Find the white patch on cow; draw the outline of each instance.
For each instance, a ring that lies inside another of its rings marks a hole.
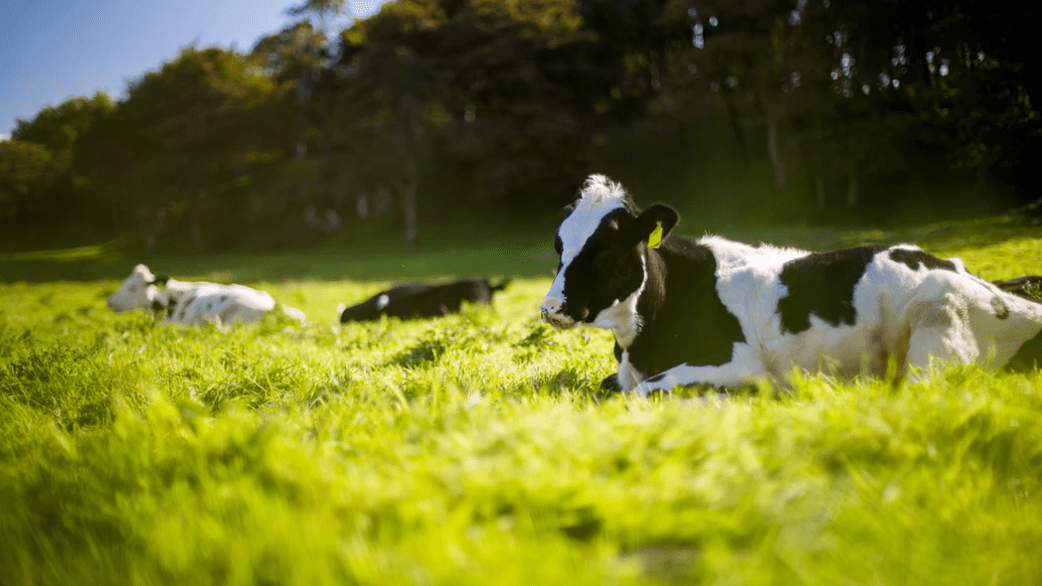
[[[624,350],[619,363],[619,368],[617,376],[617,380],[620,388],[627,392],[631,389],[635,388],[645,375],[634,368],[629,359],[629,352]]]
[[[376,310],[382,310],[387,307],[390,301],[390,297],[386,294],[382,294],[377,298],[376,303]]]
[[[261,321],[265,313],[275,308],[275,300],[267,293],[240,285],[221,285],[210,283],[202,283],[186,292],[176,304],[171,312],[163,319],[163,323],[180,323],[192,325],[201,325],[206,323],[229,324],[238,321],[249,324]]]
[[[605,216],[617,209],[626,207],[626,193],[619,184],[610,181],[602,175],[591,175],[584,185],[581,196],[572,212],[562,223],[558,231],[562,243],[561,260],[562,265],[542,303],[543,312],[553,326],[563,328],[571,327],[574,323],[568,318],[557,313],[567,301],[564,294],[564,286],[565,274],[569,265],[582,250],[586,243],[597,230]]]

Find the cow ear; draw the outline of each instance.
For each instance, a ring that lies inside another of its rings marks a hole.
[[[665,204],[654,204],[642,212],[635,220],[632,230],[632,239],[638,243],[643,241],[653,248],[658,248],[659,242],[669,234],[679,221],[679,214],[674,208]]]
[[[166,285],[170,278],[168,275],[156,275],[151,283],[160,286]]]

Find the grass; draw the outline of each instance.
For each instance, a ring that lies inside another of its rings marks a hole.
[[[424,252],[396,247],[298,252],[258,257],[244,254],[149,259],[152,269],[179,277],[233,280],[256,285],[309,314],[309,325],[302,330],[274,317],[255,327],[215,328],[161,327],[146,313],[112,314],[103,304],[133,263],[105,247],[0,258],[0,488],[0,572],[4,584],[998,584],[1042,583],[1042,374],[990,374],[969,366],[936,372],[930,383],[893,386],[872,379],[847,382],[795,373],[789,394],[698,400],[689,392],[649,401],[599,395],[598,382],[613,370],[610,334],[595,329],[554,332],[538,322],[535,307],[549,285],[550,246],[538,238],[518,237],[515,242],[451,246]],[[762,240],[820,248],[872,241],[917,241],[942,255],[958,255],[981,276],[998,279],[1040,272],[1042,239],[1010,217],[888,231],[795,228],[768,232]],[[522,276],[489,307],[471,305],[462,314],[412,322],[393,320],[341,326],[334,321],[335,304],[363,299],[394,278],[471,273]]]

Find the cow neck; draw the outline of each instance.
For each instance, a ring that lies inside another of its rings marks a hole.
[[[655,249],[645,248],[645,285],[637,307],[639,313],[644,324],[649,324],[654,321],[660,309],[664,303],[666,290],[665,283],[668,271],[662,249]]]
[[[632,346],[642,330],[646,328],[654,319],[664,300],[665,263],[659,251],[643,246],[641,253],[642,262],[644,266],[644,279],[640,288],[627,300],[627,304],[632,308],[632,316],[623,327],[613,329],[616,341],[621,348],[625,350]]]

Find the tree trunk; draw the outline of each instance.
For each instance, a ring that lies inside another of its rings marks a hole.
[[[193,214],[190,225],[190,235],[191,245],[193,252],[198,253],[203,252],[203,246],[201,229],[201,225],[199,219],[198,214]]]
[[[115,204],[111,204],[110,207],[113,225],[116,235],[116,240],[118,248],[123,251],[127,251],[127,241],[122,227],[122,223],[119,216],[118,206]]]
[[[364,192],[357,196],[356,203],[356,209],[358,218],[365,221],[369,216],[369,200],[367,192]]]
[[[852,172],[850,178],[849,186],[847,196],[847,203],[849,207],[856,207],[858,200],[858,182],[856,173]]]
[[[776,187],[785,187],[787,183],[787,173],[786,164],[779,145],[779,123],[784,114],[784,106],[779,104],[772,104],[768,100],[764,91],[758,91],[759,101],[767,129],[767,149],[772,168],[773,176]]]
[[[403,214],[405,222],[405,241],[411,245],[415,244],[418,234],[416,200],[417,182],[414,180],[411,180],[399,185],[399,190],[403,208]]]
[[[781,155],[778,143],[778,138],[777,121],[768,118],[767,123],[767,144],[769,157],[771,162],[774,180],[776,187],[785,187],[787,183],[787,176],[785,163]]]
[[[739,146],[743,162],[748,164],[749,160],[749,156],[737,108],[735,102],[732,88],[728,86],[725,79],[720,85],[728,112]]]

